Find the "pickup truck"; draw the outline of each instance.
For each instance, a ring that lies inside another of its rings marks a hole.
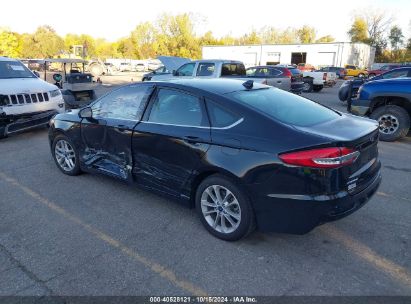
[[[360,77],[360,78],[368,76],[368,72],[366,70],[362,69],[359,67],[355,65],[345,65],[346,72],[346,76]]]
[[[291,91],[291,77],[285,77],[281,76],[275,77],[259,77],[247,76],[245,66],[241,61],[229,60],[198,60],[192,61],[188,59],[184,58],[164,56],[159,56],[158,58],[163,63],[165,67],[170,73],[152,74],[150,77],[144,76],[144,80],[165,80],[179,78],[179,79],[190,78],[229,78],[238,79],[246,81],[253,80],[254,82],[267,84],[287,91]]]
[[[339,99],[343,102],[347,101],[351,91],[351,99],[356,98],[360,86],[366,82],[384,79],[402,78],[406,77],[411,78],[411,66],[406,66],[400,68],[394,69],[379,75],[372,78],[365,79],[365,78],[350,80],[345,81],[341,86],[338,93]]]
[[[360,87],[357,98],[350,100],[347,106],[348,111],[355,115],[366,116],[378,121],[380,138],[383,141],[394,141],[406,136],[410,128],[411,104],[411,78],[397,78],[395,79],[386,79],[367,82]]]
[[[303,72],[304,90],[302,91],[307,92],[313,92],[311,91],[317,92],[321,91],[324,87],[325,86],[335,86],[337,77],[335,72]]]
[[[6,137],[12,133],[40,126],[46,126],[51,118],[57,113],[61,113],[65,111],[64,102],[60,89],[56,86],[42,80],[18,60],[5,57],[0,57],[0,138]]]

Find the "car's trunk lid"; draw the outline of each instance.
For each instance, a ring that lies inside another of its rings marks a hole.
[[[368,186],[374,179],[380,168],[380,164],[378,160],[378,123],[372,120],[364,118],[359,118],[348,115],[342,114],[341,118],[324,123],[309,127],[296,127],[296,128],[328,139],[324,145],[325,146],[347,147],[360,152],[358,158],[351,164],[338,168],[339,176],[339,183],[338,190],[345,190],[352,194],[359,192]]]

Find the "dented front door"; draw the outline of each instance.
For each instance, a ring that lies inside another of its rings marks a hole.
[[[82,154],[82,163],[87,167],[118,178],[131,181],[132,177],[131,173],[133,164],[131,145],[131,141],[134,127],[139,122],[149,95],[152,89],[152,85],[142,84],[133,84],[116,90],[105,96],[92,105],[93,118],[87,119],[83,119],[81,126],[81,130],[84,146],[84,150]]]

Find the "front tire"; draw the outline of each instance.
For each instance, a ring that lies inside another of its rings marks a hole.
[[[390,105],[377,108],[370,114],[370,118],[377,120],[379,124],[379,134],[380,140],[385,141],[393,141],[397,140],[406,136],[409,130],[410,126],[410,116],[406,110],[398,106],[393,105]]]
[[[77,150],[75,146],[70,139],[66,136],[61,134],[55,137],[53,141],[52,148],[52,154],[56,164],[59,169],[65,174],[73,176],[77,175],[81,173],[79,162],[79,155]]]
[[[221,175],[212,175],[204,180],[199,186],[197,190],[195,200],[197,212],[205,228],[213,235],[223,240],[230,241],[235,241],[245,237],[255,229],[254,213],[250,201],[243,191],[231,180]]]

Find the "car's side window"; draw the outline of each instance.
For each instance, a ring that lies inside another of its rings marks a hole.
[[[179,76],[192,76],[194,71],[195,63],[188,63],[182,66],[176,71],[176,75]]]
[[[215,70],[215,65],[214,63],[202,62],[204,63],[199,63],[197,70],[196,76],[209,76],[213,75],[213,74]]]
[[[200,98],[181,91],[171,89],[161,88],[154,99],[148,121],[156,123],[196,127],[208,125],[208,121],[202,107]]]
[[[130,85],[114,91],[103,97],[92,106],[93,117],[96,118],[120,119],[131,120],[140,120],[149,95],[154,87],[146,85]]]
[[[222,128],[230,126],[241,118],[240,116],[227,109],[213,101],[209,99],[206,99],[206,103],[209,116],[211,125],[211,127]]]
[[[396,71],[386,72],[387,73],[383,74],[383,78],[385,79],[396,78],[403,77],[407,77],[408,73],[408,71],[406,70],[398,70],[400,71]]]
[[[282,73],[282,71],[277,69],[271,68],[273,69],[269,69],[269,76],[280,76]]]

